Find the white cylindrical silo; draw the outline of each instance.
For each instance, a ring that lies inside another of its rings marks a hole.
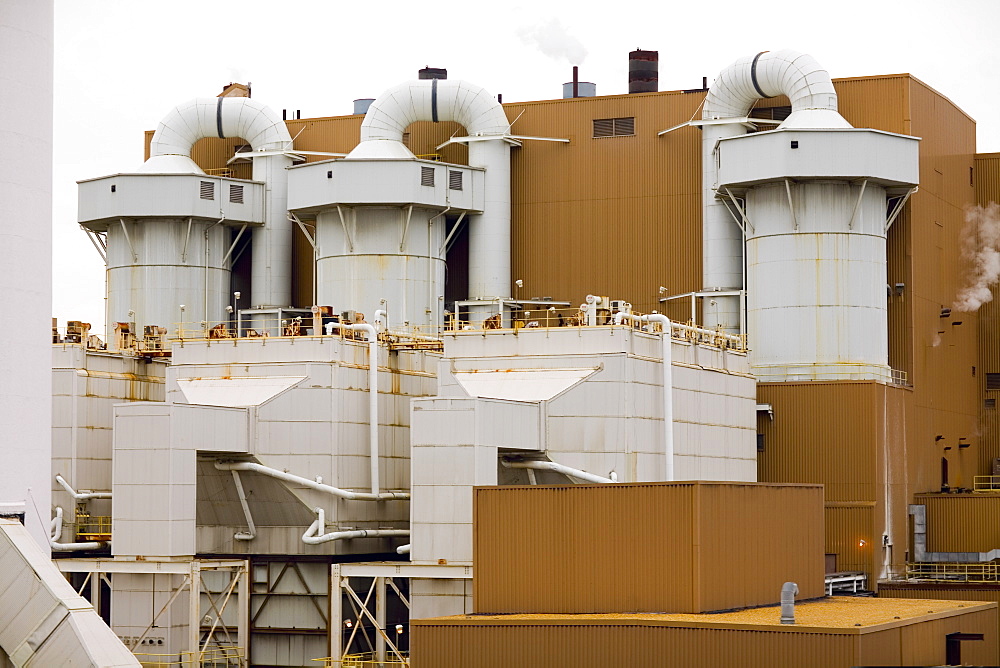
[[[320,303],[332,305],[339,310],[353,310],[365,313],[368,322],[372,322],[375,310],[386,310],[390,328],[418,328],[433,332],[442,320],[440,294],[445,280],[445,262],[442,253],[445,236],[445,222],[439,211],[415,207],[408,213],[407,209],[398,207],[360,206],[324,212],[317,215],[317,292]],[[405,227],[408,231],[404,239],[399,232]]]
[[[747,217],[753,222],[747,238],[748,293],[752,295],[748,308],[748,330],[754,371],[762,380],[861,379],[891,380],[888,361],[886,273],[886,190],[877,184],[862,184],[819,180],[795,184],[789,191],[783,181],[750,188],[746,194]]]
[[[200,336],[203,321],[209,328],[226,318],[225,307],[229,304],[230,268],[223,260],[231,242],[231,228],[213,221],[180,219],[151,218],[124,221],[117,225],[110,225],[107,230],[108,332],[113,334],[115,323],[123,322],[135,324],[135,335],[142,337],[145,326],[157,326],[167,329],[167,336],[172,338],[181,334]]]
[[[743,288],[743,235],[723,201],[727,194],[718,191],[718,142],[725,138],[745,134],[749,126],[745,119],[757,99],[786,95],[791,102],[792,114],[786,123],[795,123],[798,118],[805,127],[851,127],[837,112],[837,96],[829,75],[812,56],[789,50],[766,51],[739,59],[721,71],[706,97],[702,113],[704,124],[702,131],[703,235],[703,291],[737,291]],[[736,296],[714,297],[715,307],[705,309],[703,319],[708,328],[720,326],[732,334],[740,330],[740,298]]]
[[[280,154],[254,158],[253,169],[253,180],[265,182],[265,225],[253,231],[251,291],[252,306],[271,308],[294,306],[291,302],[291,283],[293,231],[294,223],[288,219],[287,202],[288,181],[287,170],[293,162],[287,155]]]
[[[0,514],[23,513],[24,523],[41,548],[49,552],[48,526],[51,515],[51,405],[52,203],[53,3],[49,0],[9,0],[0,6],[0,81],[4,82],[0,99],[0,145],[4,154],[0,164],[0,310],[4,315],[3,344],[0,348],[0,451]]]

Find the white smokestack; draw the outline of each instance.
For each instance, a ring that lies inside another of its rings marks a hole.
[[[993,300],[993,294],[990,287],[1000,278],[1000,206],[992,202],[985,207],[977,206],[966,208],[966,222],[961,233],[961,256],[969,265],[966,270],[966,286],[960,289],[952,306],[952,311],[965,312],[974,312],[984,304]]]

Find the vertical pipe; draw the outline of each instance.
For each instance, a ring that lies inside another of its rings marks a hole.
[[[469,297],[475,299],[511,297],[511,198],[510,145],[500,137],[494,140],[471,142],[469,148],[469,165],[477,167],[485,167],[484,213],[471,217],[469,229]]]
[[[380,482],[379,477],[379,446],[378,431],[379,427],[378,408],[378,342],[374,327],[369,326],[368,334],[369,352],[369,425],[371,493],[375,495],[379,494]]]
[[[573,85],[572,92],[572,98],[579,98],[579,91],[578,66],[573,66],[573,76],[572,81]]]
[[[253,180],[265,182],[265,225],[254,230],[252,240],[252,252],[251,305],[271,308],[292,306],[291,289],[293,223],[287,217],[287,169],[291,164],[291,158],[284,155],[271,155],[253,158]]]

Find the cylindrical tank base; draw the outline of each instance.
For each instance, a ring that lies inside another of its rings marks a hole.
[[[364,313],[367,321],[373,322],[375,310],[387,311],[390,329],[406,327],[435,333],[442,323],[445,265],[442,251],[445,235],[444,217],[434,210],[414,208],[409,214],[406,208],[369,206],[343,209],[344,222],[336,211],[320,213],[317,217],[317,294],[319,303],[333,306],[338,311],[351,310]],[[345,233],[345,224],[350,234]]]
[[[221,264],[230,243],[231,228],[210,221],[193,221],[188,234],[188,221],[179,219],[141,219],[125,223],[127,236],[121,225],[108,227],[108,284],[107,335],[113,338],[116,322],[134,324],[133,334],[141,338],[147,325],[166,329],[167,337],[200,336],[201,331],[232,319],[225,310],[230,300],[230,270]]]
[[[822,181],[786,185],[782,183],[754,187],[747,194],[747,213],[752,226],[747,243],[748,299],[748,331],[753,371],[763,380],[845,380],[856,379],[891,380],[888,358],[886,290],[885,193],[881,187],[868,184],[862,195],[860,184]]]

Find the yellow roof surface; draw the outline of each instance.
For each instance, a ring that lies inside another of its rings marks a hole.
[[[972,601],[854,597],[828,597],[823,599],[797,603],[795,607],[795,625],[780,624],[780,605],[728,612],[696,614],[668,613],[542,614],[480,614],[443,617],[413,621],[428,624],[495,624],[499,622],[506,625],[586,625],[616,623],[624,625],[654,625],[723,628],[741,628],[778,627],[770,630],[781,630],[805,632],[850,633],[867,632],[888,627],[906,625],[928,620],[998,608],[997,604]]]

